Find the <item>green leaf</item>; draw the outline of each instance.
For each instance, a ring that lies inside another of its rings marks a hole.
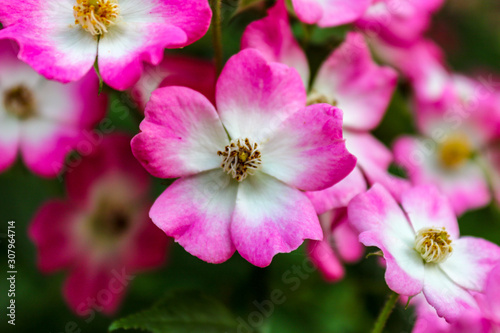
[[[148,331],[155,333],[225,333],[236,332],[237,324],[233,316],[225,306],[217,300],[207,295],[197,291],[178,291],[169,295],[158,302],[150,308],[117,320],[111,324],[108,331],[113,331],[119,329],[136,329]]]

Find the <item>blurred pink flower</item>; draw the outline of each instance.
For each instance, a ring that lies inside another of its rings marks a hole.
[[[19,152],[28,168],[38,175],[45,177],[54,177],[61,171],[67,154],[78,147],[78,144],[84,140],[84,134],[91,131],[96,124],[104,117],[107,105],[107,99],[105,95],[98,96],[98,79],[96,73],[89,73],[80,81],[65,85],[47,80],[35,72],[27,65],[17,59],[16,54],[18,49],[14,41],[0,40],[0,172],[5,170],[14,163]]]
[[[487,178],[483,169],[484,165],[488,163],[487,152],[500,137],[500,94],[477,81],[461,76],[450,76],[449,83],[443,90],[443,96],[438,101],[430,102],[416,100],[415,104],[417,125],[422,137],[404,136],[398,139],[394,146],[395,161],[406,169],[412,182],[416,184],[434,183],[449,199],[456,213],[461,214],[468,210],[482,207],[490,203],[491,197]]]
[[[132,98],[137,102],[139,106],[143,111],[150,98],[153,91],[160,87],[169,86],[185,86],[202,93],[206,97],[215,105],[215,95],[216,69],[213,62],[180,55],[166,55],[161,63],[156,66],[148,65],[144,65],[144,70],[140,79],[131,89]]]
[[[346,150],[342,134],[342,111],[326,104],[306,107],[306,96],[302,81],[295,70],[279,63],[268,63],[258,51],[249,49],[240,52],[228,61],[217,82],[216,97],[217,110],[203,95],[185,87],[167,87],[156,90],[146,108],[145,119],[140,125],[141,132],[131,141],[134,155],[152,175],[161,178],[181,178],[172,184],[156,201],[149,214],[156,224],[190,253],[208,262],[221,263],[231,257],[236,249],[250,263],[259,266],[268,266],[275,254],[294,250],[307,238],[321,240],[322,232],[314,208],[301,190],[320,190],[339,182],[355,167],[356,159]]]
[[[320,221],[323,229],[324,237],[322,241],[310,241],[308,244],[308,254],[314,264],[319,269],[326,281],[331,282],[335,282],[343,278],[345,273],[342,263],[355,263],[363,257],[364,249],[358,238],[358,232],[348,223],[346,207],[338,209],[329,211],[319,216]]]
[[[427,30],[430,24],[432,14],[439,9],[445,0],[374,0],[371,5],[361,18],[356,21],[356,26],[361,29],[366,33],[374,35],[392,45],[403,46],[408,46],[422,37],[423,32]]]
[[[296,14],[301,21],[310,24],[316,24],[321,27],[328,27],[337,26],[353,22],[362,16],[370,4],[371,0],[291,0],[293,6]]]
[[[136,272],[157,267],[164,263],[166,254],[167,238],[151,221],[148,216],[149,207],[148,194],[150,187],[149,176],[132,155],[129,144],[130,137],[122,135],[114,135],[105,138],[93,153],[82,159],[80,165],[67,174],[66,180],[68,198],[49,201],[42,206],[36,214],[29,228],[29,234],[38,251],[38,266],[43,272],[48,273],[62,269],[70,271],[63,290],[66,301],[78,315],[86,315],[93,309],[109,314],[116,310],[132,277]]]
[[[447,199],[432,186],[418,186],[402,194],[402,210],[391,195],[381,186],[376,184],[367,192],[359,195],[350,202],[348,209],[349,222],[360,232],[359,240],[365,245],[378,247],[383,253],[386,263],[385,279],[390,289],[401,295],[412,296],[422,292],[430,305],[436,309],[439,316],[444,317],[449,321],[457,320],[463,311],[479,308],[470,292],[482,292],[488,275],[494,266],[500,262],[500,247],[483,239],[471,237],[459,237],[459,230],[457,220]]]
[[[207,0],[76,0],[72,1],[48,0],[43,1],[33,0],[24,0],[21,7],[19,3],[6,0],[0,0],[0,21],[4,27],[0,32],[0,38],[11,38],[17,40],[21,47],[18,57],[32,66],[35,70],[49,79],[67,82],[78,80],[84,76],[97,61],[103,81],[115,89],[123,90],[135,83],[140,77],[142,69],[142,61],[157,64],[162,60],[164,48],[179,48],[190,44],[202,37],[210,25],[211,11]]]

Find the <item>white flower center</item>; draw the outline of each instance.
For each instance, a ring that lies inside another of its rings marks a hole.
[[[247,138],[245,139],[238,139],[232,140],[230,144],[225,147],[224,151],[218,151],[218,155],[222,157],[222,162],[221,166],[223,170],[229,174],[235,179],[240,182],[247,178],[249,175],[253,175],[260,167],[262,162],[258,144]]]
[[[74,12],[75,24],[80,25],[85,30],[95,36],[99,36],[109,31],[106,29],[115,23],[119,16],[120,10],[117,0],[76,0],[76,4],[73,8]]]
[[[436,263],[436,264],[444,262],[453,252],[452,241],[445,228],[435,228],[432,227],[428,228],[423,228],[418,231],[415,240],[415,248],[417,252],[419,252],[423,259],[428,263]]]
[[[23,85],[18,86],[8,90],[4,94],[3,101],[6,111],[10,114],[22,120],[24,120],[32,117],[36,114],[35,109],[35,103],[33,94],[31,90],[27,88]]]

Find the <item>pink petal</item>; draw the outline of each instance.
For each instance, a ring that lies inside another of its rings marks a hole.
[[[262,171],[302,190],[312,191],[325,189],[337,183],[343,179],[352,171],[356,164],[356,158],[347,151],[342,135],[342,111],[327,104],[316,104],[302,109],[291,116],[276,129],[262,148]]]
[[[73,150],[80,140],[82,133],[80,129],[75,127],[57,123],[49,120],[34,118],[23,123],[21,137],[21,151],[23,159],[28,168],[38,175],[44,177],[54,177],[63,169],[65,158],[68,153]]]
[[[217,108],[223,123],[232,138],[250,138],[256,141],[263,141],[273,134],[274,130],[287,118],[306,105],[306,94],[303,83],[296,70],[284,65],[276,63],[268,63],[262,54],[254,49],[245,49],[229,59],[224,68],[219,78],[216,89],[216,96]]]
[[[88,316],[93,309],[107,314],[113,314],[117,309],[125,293],[126,288],[129,281],[123,279],[121,275],[125,272],[124,268],[118,269],[111,267],[101,267],[93,265],[90,263],[81,263],[73,269],[66,280],[63,287],[63,293],[66,301],[74,312],[81,316]],[[124,274],[127,278],[128,273]]]
[[[372,170],[375,169],[387,170],[392,162],[393,158],[391,151],[382,143],[371,134],[364,132],[358,132],[350,130],[344,130],[344,135],[348,149],[357,157],[359,166],[360,166],[365,174],[370,175]]]
[[[338,254],[343,261],[349,263],[353,263],[359,261],[363,257],[364,249],[363,245],[358,240],[359,236],[358,232],[349,223],[346,215],[344,215],[334,228],[332,234]]]
[[[298,248],[305,239],[322,240],[322,231],[317,216],[312,205],[303,193],[286,185],[272,177],[259,172],[239,184],[238,194],[236,200],[236,205],[231,226],[231,235],[236,248],[243,258],[255,265],[261,267],[268,266],[277,253],[288,253]]]
[[[324,279],[328,282],[335,282],[340,280],[344,277],[345,271],[342,264],[333,249],[329,242],[324,240],[320,241],[309,241],[307,244],[307,252],[313,264],[318,268],[322,275]]]
[[[500,271],[500,264],[497,264],[491,271],[487,279],[486,284],[484,291],[485,295],[485,308],[481,310],[483,310],[486,314],[492,320],[500,327]]]
[[[167,252],[167,248],[170,243],[168,238],[151,220],[148,215],[149,207],[143,211],[142,221],[140,224],[140,229],[136,231],[133,238],[127,248],[127,266],[132,271],[141,271],[154,268],[160,266],[165,263]]]
[[[87,142],[93,142],[91,153],[82,157],[74,167],[69,166],[65,178],[68,195],[74,202],[79,202],[84,203],[91,199],[92,193],[95,189],[96,183],[100,181],[114,181],[118,176],[119,182],[124,186],[134,189],[126,194],[131,196],[131,201],[141,202],[149,191],[151,183],[149,176],[147,173],[133,156],[130,145],[130,136],[123,134],[112,134],[104,137],[98,135],[92,138]]]
[[[268,10],[268,16],[262,19],[255,21],[248,25],[242,37],[241,49],[252,48],[258,49],[267,60],[271,62],[280,62],[296,69],[301,76],[305,86],[307,87],[309,83],[309,77],[310,75],[308,62],[306,56],[293,35],[289,21],[286,6],[283,0],[278,0],[275,6]]]
[[[9,118],[5,115],[1,115],[0,118],[0,172],[4,171],[11,166],[15,162],[17,155],[19,147],[20,128],[19,123],[16,119]]]
[[[405,215],[392,196],[380,185],[375,184],[370,190],[353,198],[348,207],[348,216],[350,223],[360,232],[359,241],[367,246],[376,246],[382,250],[387,265],[385,279],[390,289],[402,295],[415,295],[421,291],[424,278],[424,267],[422,259],[414,249],[415,234]]]
[[[471,237],[465,237],[452,241],[453,253],[446,261],[440,264],[441,268],[452,281],[464,288],[480,292],[483,292],[486,280],[491,271],[500,261],[500,247],[490,242],[483,239]]]
[[[410,180],[417,185],[431,184],[437,186],[441,192],[447,196],[456,214],[459,215],[470,209],[480,208],[488,204],[491,199],[491,195],[483,172],[479,165],[472,160],[457,170],[453,171],[446,170],[441,167],[436,155],[436,144],[430,139],[425,140],[409,137],[402,137],[396,141],[394,148],[394,154],[396,162],[407,170]]]
[[[12,38],[20,44],[19,58],[32,66],[35,70],[49,79],[53,79],[63,82],[75,81],[81,78],[91,69],[97,55],[97,42],[92,35],[74,25],[73,9],[70,4],[61,5],[60,1],[54,0],[49,0],[42,2],[31,0],[24,1],[22,6],[11,2],[2,0],[0,4],[2,11],[0,15],[0,20],[4,25],[4,29],[0,31],[0,38]]]
[[[141,133],[135,136],[131,143],[134,155],[149,172],[156,177],[163,178],[174,178],[189,175],[216,168],[220,168],[221,159],[217,154],[218,150],[223,150],[229,142],[223,127],[213,105],[200,93],[185,87],[166,87],[158,89],[154,92],[145,110],[145,120],[140,124]]]
[[[230,230],[231,217],[234,209],[238,187],[236,181],[219,169],[180,179],[176,181],[163,192],[153,205],[150,211],[150,216],[154,223],[168,235],[172,237],[191,254],[205,261],[212,263],[222,263],[231,257],[235,250],[231,237]]]
[[[351,199],[360,193],[366,191],[367,185],[362,173],[356,166],[348,176],[333,186],[321,191],[310,191],[305,193],[311,201],[316,210],[317,214],[322,214],[332,209],[334,209],[347,206]]]
[[[369,48],[360,33],[351,32],[347,36],[345,42],[331,54],[321,67],[313,84],[312,90],[337,100],[339,107],[344,110],[344,126],[350,129],[363,130],[370,130],[376,127],[382,119],[389,103],[397,82],[397,74],[392,68],[378,66],[372,59]]]
[[[427,300],[436,310],[438,315],[445,318],[447,321],[452,322],[458,320],[464,311],[476,310],[478,307],[474,299],[469,292],[453,282],[441,269],[439,265],[431,265],[427,264],[425,267],[425,278],[423,292]]]
[[[35,245],[37,250],[37,264],[40,270],[47,273],[69,267],[78,257],[78,251],[75,241],[72,237],[72,230],[81,217],[81,213],[73,203],[59,200],[54,200],[46,203],[36,212],[28,230],[29,237]]]
[[[416,233],[422,228],[431,227],[439,228],[444,227],[453,240],[457,240],[459,236],[459,229],[457,219],[448,199],[438,191],[435,186],[424,185],[415,187],[402,194],[402,205]]]
[[[98,59],[100,72],[105,82],[115,89],[124,90],[138,81],[141,75],[143,61],[156,65],[162,61],[164,48],[179,48],[190,44],[202,37],[209,28],[211,16],[211,11],[207,1],[201,0],[186,1],[182,0],[141,0],[143,1],[124,3],[120,8],[121,21],[117,25],[117,29],[110,30],[99,41]]]
[[[152,92],[160,87],[173,86],[182,86],[190,88],[201,93],[215,105],[215,94],[216,70],[213,62],[181,55],[167,54],[158,66],[145,65],[143,73],[139,81],[132,87],[131,92],[132,97],[139,105],[141,109],[145,108],[146,104],[150,99]]]
[[[321,27],[327,27],[336,26],[352,22],[359,18],[363,14],[370,4],[370,0],[292,0],[295,12],[301,21],[310,24],[317,24]]]

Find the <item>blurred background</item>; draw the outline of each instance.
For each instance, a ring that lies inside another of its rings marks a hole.
[[[257,304],[270,297],[273,290],[282,290],[285,301],[274,306],[273,312],[258,329],[246,332],[368,332],[389,292],[383,278],[383,269],[378,266],[376,257],[371,257],[347,268],[346,278],[339,283],[331,284],[324,282],[319,273],[309,267],[303,246],[293,253],[277,255],[270,266],[262,269],[251,265],[236,254],[228,262],[218,265],[208,264],[188,254],[179,246],[172,242],[166,264],[159,270],[136,275],[118,312],[112,316],[98,314],[92,317],[80,318],[70,311],[63,299],[61,288],[66,274],[62,272],[46,276],[36,269],[36,254],[34,246],[27,236],[27,228],[38,207],[50,198],[64,198],[64,184],[57,179],[47,180],[36,177],[19,160],[13,167],[0,175],[0,250],[2,258],[2,272],[6,272],[7,234],[7,221],[16,221],[16,263],[18,272],[16,284],[16,327],[8,326],[4,317],[0,322],[0,332],[105,332],[114,319],[139,311],[151,305],[164,294],[179,289],[191,289],[200,290],[216,298],[228,307],[235,317],[246,321],[251,313],[258,310]],[[451,70],[468,74],[483,73],[494,75],[500,87],[500,2],[492,0],[450,0],[436,15],[427,36],[435,40],[444,50]],[[375,132],[376,136],[389,146],[398,134],[415,132],[406,91],[403,84],[395,94],[382,125]],[[238,52],[241,34],[248,23],[265,15],[265,10],[257,5],[235,16],[235,1],[224,1],[223,39],[225,59]],[[483,209],[468,213],[459,219],[462,234],[480,236],[500,245],[500,210],[493,204]],[[142,115],[126,92],[122,93],[105,88],[104,93],[109,94],[110,100],[108,114],[115,132],[137,133]],[[341,42],[347,28],[341,27],[333,29],[316,29],[306,48],[313,70],[335,45]],[[398,306],[388,323],[386,332],[410,332],[415,319],[413,310]],[[213,55],[210,31],[203,39],[183,49],[169,52],[187,54],[200,58],[211,59]],[[172,182],[155,179],[151,199],[155,198]],[[2,273],[0,305],[3,310],[8,304],[6,289],[6,273]],[[300,39],[302,32],[300,24],[294,22],[295,31]]]

